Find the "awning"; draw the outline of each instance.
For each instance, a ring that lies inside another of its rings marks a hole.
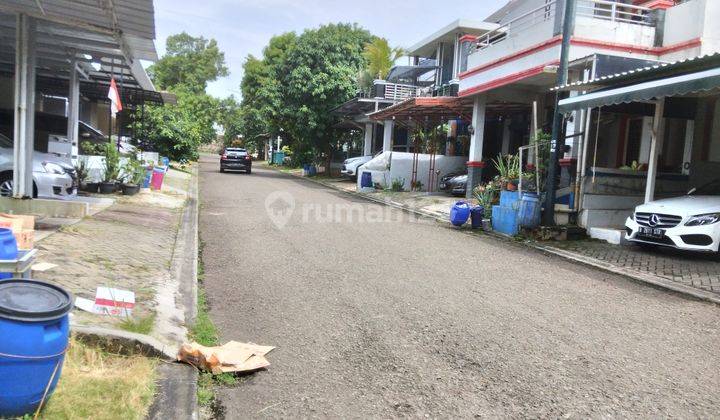
[[[403,121],[408,120],[434,122],[445,121],[452,119],[461,119],[470,120],[472,113],[472,108],[473,104],[471,99],[455,97],[418,97],[411,98],[382,110],[369,114],[370,119],[377,121],[392,119],[399,121]]]
[[[628,103],[649,101],[656,98],[683,95],[712,90],[720,87],[720,68],[714,68],[708,70],[677,76],[660,79],[617,88],[597,91],[564,99],[559,102],[559,112],[566,113],[575,110]]]

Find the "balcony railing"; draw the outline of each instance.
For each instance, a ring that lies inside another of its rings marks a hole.
[[[651,9],[644,7],[604,0],[578,0],[576,16],[646,26],[653,26],[654,22],[651,16]],[[557,1],[553,0],[510,21],[502,26],[479,37],[476,46],[476,50],[482,50],[526,30],[548,21],[554,21],[557,10]]]
[[[369,93],[361,93],[359,97],[367,97],[377,99],[392,100],[390,101],[399,102],[410,98],[421,97],[454,96],[458,96],[459,85],[455,83],[446,84],[441,86],[429,86],[423,87],[411,85],[393,83],[382,80],[376,80],[373,85]]]

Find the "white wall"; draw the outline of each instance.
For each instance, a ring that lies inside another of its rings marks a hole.
[[[576,21],[574,35],[576,37],[597,40],[614,43],[624,44],[628,44],[639,47],[653,47],[655,38],[655,28],[651,26],[647,26],[622,22],[613,22],[608,20],[593,18],[586,16],[577,16]]]

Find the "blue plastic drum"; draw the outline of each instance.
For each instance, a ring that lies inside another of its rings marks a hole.
[[[470,206],[467,202],[463,201],[458,201],[451,207],[450,218],[450,222],[455,226],[461,226],[465,224],[470,216],[471,210]]]
[[[32,280],[10,279],[0,282],[0,418],[11,417],[19,417],[35,411],[40,404],[47,387],[48,393],[46,400],[50,397],[60,377],[65,354],[68,345],[69,331],[68,314],[72,308],[72,299],[70,294],[64,290],[48,283]]]
[[[524,192],[521,198],[518,213],[518,224],[523,227],[532,229],[538,226],[540,222],[540,202],[538,194],[529,192]]]

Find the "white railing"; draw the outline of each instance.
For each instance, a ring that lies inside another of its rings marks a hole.
[[[577,10],[576,15],[617,22],[621,22],[648,26],[652,26],[653,22],[650,18],[650,8],[626,4],[603,0],[579,0],[577,4]]]
[[[576,16],[588,17],[603,20],[648,26],[653,26],[653,22],[650,16],[651,9],[644,7],[604,0],[578,0]],[[557,0],[552,0],[541,6],[526,13],[479,37],[476,46],[476,50],[481,50],[498,43],[525,30],[544,22],[555,20],[557,5]]]
[[[556,1],[553,0],[514,19],[506,23],[498,28],[483,35],[478,38],[477,45],[478,50],[484,49],[505,39],[512,34],[515,34],[524,30],[533,27],[539,23],[555,19]]]
[[[384,93],[380,97],[384,99],[396,101],[401,101],[409,98],[413,98],[419,96],[419,89],[417,86],[404,84],[390,83],[383,80],[377,80],[374,82],[375,88],[375,93],[379,91],[378,87],[383,86]]]

